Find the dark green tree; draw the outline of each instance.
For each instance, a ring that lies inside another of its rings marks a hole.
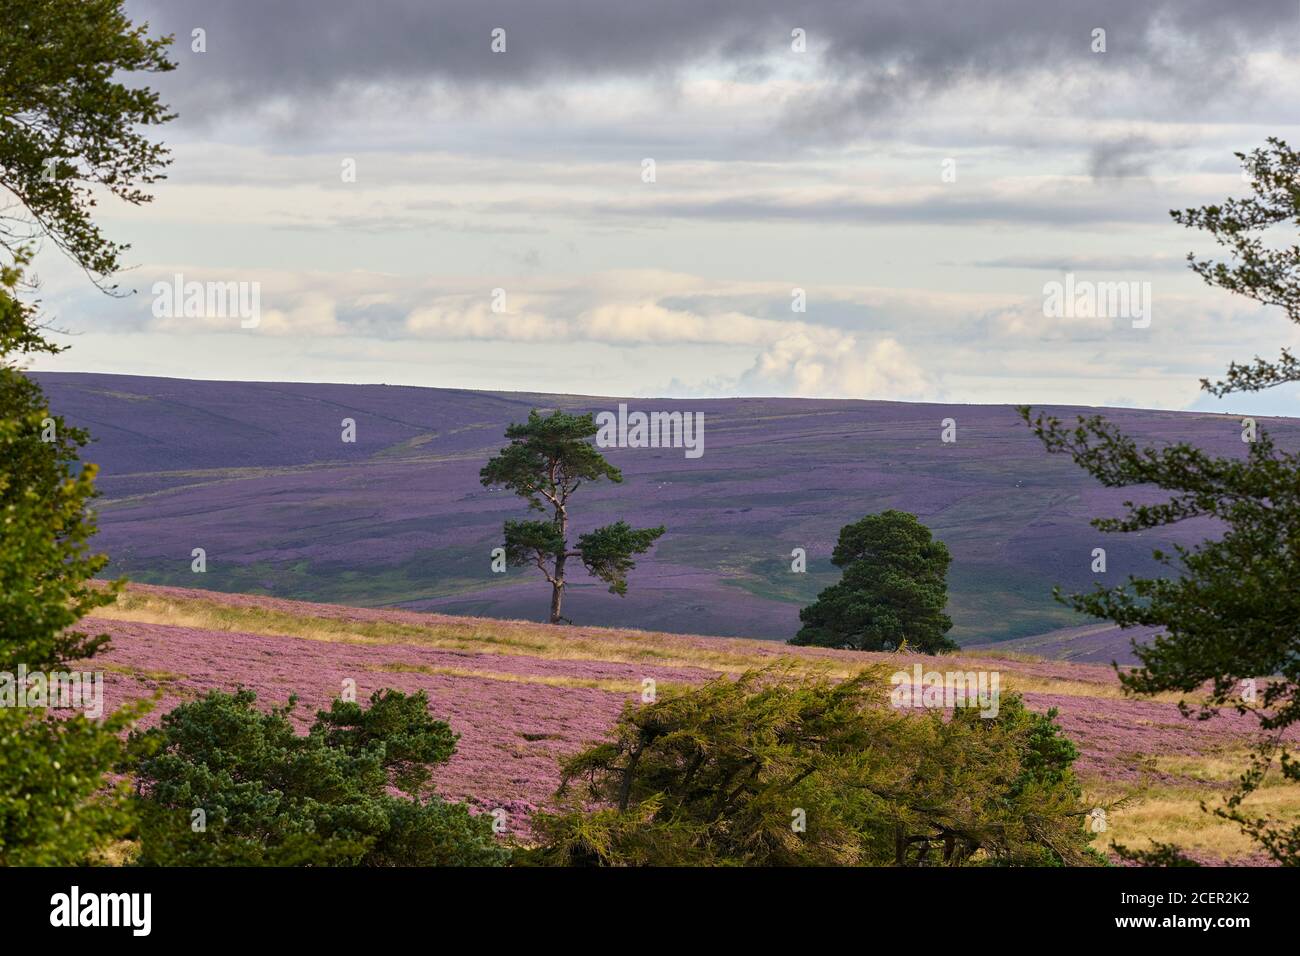
[[[559,809],[532,817],[537,846],[523,855],[524,863],[569,866],[697,865],[1091,865],[1099,860],[1088,851],[1081,791],[1070,767],[1078,753],[1048,716],[1030,714],[1013,694],[1003,698],[996,718],[984,719],[973,709],[906,717],[883,703],[884,670],[868,669],[840,683],[794,673],[786,663],[733,678],[722,677],[690,690],[666,693],[652,705],[627,705],[609,740],[569,759],[564,765]]]
[[[598,431],[592,414],[572,415],[558,410],[545,418],[534,409],[525,423],[508,425],[506,436],[511,442],[486,464],[480,474],[484,487],[503,486],[528,501],[531,509],[551,514],[546,520],[504,522],[506,561],[513,566],[536,566],[553,588],[549,622],[555,625],[564,620],[561,613],[567,579],[566,562],[571,558],[579,559],[589,574],[607,583],[612,594],[626,594],[628,573],[635,567],[633,557],[648,550],[665,531],[665,527],[634,529],[622,520],[578,536],[575,549],[569,546],[570,498],[583,484],[604,478],[621,484],[622,472],[610,464],[589,441]]]
[[[94,654],[105,642],[72,627],[90,610],[114,600],[114,588],[95,590],[88,582],[106,563],[87,544],[93,532],[94,466],[77,461],[87,436],[49,412],[40,388],[20,370],[31,354],[61,351],[46,339],[36,305],[22,300],[24,271],[36,242],[47,237],[100,283],[119,267],[124,246],[108,241],[91,218],[100,190],[134,205],[149,200],[142,187],[155,181],[166,162],[166,150],[146,140],[147,129],[170,118],[151,90],[126,88],[121,81],[131,73],[169,69],[163,54],[167,40],[150,38],[124,16],[122,0],[8,0],[0,5],[0,248],[7,256],[0,264],[0,670],[56,671]],[[100,861],[133,824],[123,788],[105,779],[122,749],[118,734],[145,710],[131,705],[101,722],[37,708],[0,707],[0,865],[70,865]]]
[[[87,543],[96,526],[89,505],[94,496],[94,465],[80,465],[77,456],[86,436],[49,411],[40,389],[16,364],[31,353],[57,351],[36,331],[32,308],[16,297],[26,253],[20,249],[14,265],[0,266],[0,669],[14,681],[21,665],[29,672],[47,672],[92,655],[106,640],[79,632],[73,627],[84,614],[114,600],[115,588],[91,588],[90,579],[103,568],[106,559],[91,552]],[[101,860],[113,843],[128,836],[132,823],[124,787],[107,785],[104,778],[120,751],[119,733],[142,712],[137,706],[119,711],[102,724],[80,715],[0,705],[0,865],[74,865]]]
[[[946,636],[953,623],[944,611],[947,601],[946,573],[951,559],[947,547],[910,513],[889,510],[877,515],[869,515],[842,529],[831,561],[844,572],[841,581],[822,591],[815,602],[799,612],[803,626],[790,644],[888,651],[906,645],[929,654],[957,649],[957,645]]]
[[[37,332],[31,307],[16,296],[27,252],[20,250],[13,265],[0,266],[0,670],[14,679],[21,664],[31,673],[57,670],[94,654],[107,638],[88,636],[73,627],[83,615],[114,600],[115,587],[93,588],[89,580],[104,567],[107,559],[90,551],[88,542],[96,527],[93,512],[95,466],[77,462],[87,436],[50,412],[38,386],[16,364],[32,353],[58,351]],[[106,785],[105,777],[121,749],[118,734],[143,711],[137,707],[122,709],[102,724],[82,716],[40,709],[0,706],[0,865],[74,865],[96,860],[129,832],[131,822],[123,788]]]
[[[295,702],[269,712],[257,711],[252,690],[230,694],[214,691],[165,715],[160,726],[130,735],[127,770],[135,771],[140,802],[141,865],[325,865],[408,866],[503,865],[509,851],[495,842],[490,815],[471,816],[464,805],[445,801],[429,791],[430,766],[448,761],[454,752],[456,737],[446,723],[430,717],[426,693],[375,692],[368,708],[336,699],[329,711],[321,711],[306,736],[297,734],[289,719]]]
[[[16,362],[31,353],[59,351],[34,332],[33,308],[21,302],[15,294],[20,269],[0,266],[0,671],[14,672],[20,662],[32,670],[46,669],[89,656],[107,639],[92,638],[71,628],[85,614],[116,599],[114,588],[92,588],[89,581],[106,566],[107,557],[90,552],[89,540],[97,528],[89,505],[94,496],[95,465],[79,463],[78,454],[88,436],[49,411],[40,387],[17,367]]]
[[[1096,519],[1092,525],[1107,532],[1139,532],[1194,518],[1216,518],[1224,532],[1218,539],[1154,554],[1170,571],[1167,577],[1128,580],[1124,585],[1059,598],[1079,611],[1126,626],[1144,625],[1160,629],[1152,643],[1133,646],[1141,667],[1119,677],[1128,690],[1143,694],[1209,689],[1208,702],[1196,708],[1183,704],[1184,712],[1207,718],[1224,706],[1256,713],[1266,734],[1236,792],[1215,812],[1238,823],[1278,862],[1300,864],[1300,823],[1257,817],[1242,804],[1271,771],[1300,784],[1300,765],[1282,735],[1300,716],[1300,455],[1279,448],[1262,430],[1241,457],[1216,457],[1185,443],[1143,448],[1100,416],[1080,417],[1073,427],[1024,407],[1020,412],[1051,453],[1065,453],[1106,487],[1153,486],[1171,495],[1167,501],[1149,505],[1127,504],[1124,516]],[[1170,213],[1176,222],[1207,232],[1228,251],[1229,261],[1199,260],[1189,253],[1192,268],[1210,284],[1284,310],[1289,319],[1300,324],[1300,247],[1293,242],[1300,221],[1300,155],[1276,138],[1265,147],[1238,157],[1250,172],[1253,197]],[[1300,381],[1300,363],[1285,350],[1278,359],[1231,365],[1224,381],[1202,381],[1202,389],[1219,396]],[[1257,700],[1242,692],[1257,683]]]
[[[33,240],[48,238],[99,283],[120,269],[127,246],[109,240],[92,218],[98,189],[134,205],[152,199],[145,187],[159,180],[169,160],[165,146],[148,140],[149,129],[173,118],[154,91],[121,82],[129,74],[161,72],[173,69],[165,54],[171,37],[149,38],[147,24],[133,25],[125,13],[123,0],[6,0],[0,7],[0,187],[16,200],[9,208],[0,208],[0,246],[12,255]]]

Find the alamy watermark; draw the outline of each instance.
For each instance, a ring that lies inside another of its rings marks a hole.
[[[58,928],[96,927],[121,927],[131,929],[134,937],[148,936],[151,931],[152,895],[147,892],[98,893],[81,891],[78,885],[72,885],[68,893],[57,893],[50,897],[51,912],[49,918],[50,926]]]
[[[910,674],[906,671],[897,671],[889,678],[893,689],[890,696],[892,706],[896,708],[950,708],[963,707],[978,708],[981,718],[995,718],[999,711],[1000,689],[1000,673],[996,671],[944,672],[927,671],[917,662]]]
[[[1132,328],[1149,328],[1152,316],[1152,295],[1150,281],[1119,281],[1097,282],[1089,280],[1077,280],[1072,273],[1066,273],[1064,282],[1053,280],[1045,283],[1043,289],[1043,316],[1050,318],[1123,318],[1132,320]]]
[[[595,421],[599,429],[595,442],[599,448],[684,448],[686,459],[699,459],[704,451],[704,412],[628,412],[627,403],[620,403],[617,412],[605,411],[597,413]]]
[[[80,709],[87,717],[97,718],[103,715],[103,676],[101,672],[28,671],[25,664],[19,664],[17,674],[0,670],[0,707],[67,709]]]
[[[156,318],[239,318],[241,327],[246,329],[255,328],[260,324],[260,282],[238,281],[186,281],[183,274],[175,273],[171,282],[159,281],[152,286],[153,299],[152,312]]]

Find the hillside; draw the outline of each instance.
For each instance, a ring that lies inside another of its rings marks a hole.
[[[443,795],[471,801],[482,810],[506,808],[513,832],[526,833],[529,813],[551,803],[559,777],[558,760],[603,737],[625,702],[638,700],[647,677],[660,687],[694,683],[785,658],[840,678],[876,661],[907,671],[920,662],[926,669],[997,672],[1002,692],[1021,691],[1032,710],[1060,709],[1060,723],[1082,753],[1077,766],[1090,801],[1128,800],[1109,815],[1107,838],[1130,844],[1173,837],[1206,860],[1254,861],[1249,844],[1232,826],[1218,823],[1199,809],[1199,802],[1227,792],[1254,727],[1254,719],[1229,713],[1205,722],[1181,718],[1174,698],[1126,699],[1109,667],[967,653],[943,658],[792,648],[764,641],[562,626],[311,604],[249,595],[221,595],[186,589],[132,586],[116,605],[97,612],[87,628],[111,635],[111,648],[93,664],[106,673],[108,707],[157,692],[163,698],[146,722],[208,688],[252,687],[265,707],[299,694],[298,722],[303,725],[352,679],[360,699],[381,687],[428,691],[434,711],[461,735],[456,756],[435,778]],[[1250,799],[1281,813],[1300,811],[1286,787],[1268,787]]]
[[[591,581],[575,581],[565,611],[576,623],[783,640],[798,628],[798,609],[839,576],[828,561],[839,527],[868,513],[895,507],[916,513],[953,551],[950,610],[960,644],[1029,638],[1089,623],[1052,601],[1051,586],[1087,587],[1153,571],[1152,547],[1198,540],[1213,530],[1197,521],[1162,536],[1102,536],[1087,525],[1091,517],[1114,512],[1132,492],[1098,488],[1067,460],[1047,456],[1010,407],[796,399],[629,400],[633,409],[699,411],[705,415],[704,454],[692,460],[680,448],[609,449],[608,456],[627,476],[624,485],[583,488],[575,510],[578,532],[622,516],[635,525],[667,525],[668,533],[632,575],[629,595],[619,599]],[[112,570],[146,582],[377,607],[396,607],[539,620],[547,610],[548,586],[524,569],[493,575],[489,557],[504,519],[528,516],[519,498],[480,487],[477,471],[504,442],[503,429],[535,407],[596,411],[616,408],[619,399],[377,386],[211,382],[94,374],[37,374],[55,410],[89,429],[96,440],[84,456],[102,468],[99,546],[113,558]],[[1243,449],[1237,419],[1207,414],[1117,410],[1106,413],[1137,435],[1160,441],[1187,439],[1228,455]],[[1285,444],[1300,439],[1300,421],[1281,419],[1263,422]],[[191,572],[191,551],[201,546],[207,553],[207,573]],[[790,572],[793,548],[807,550],[808,573]],[[1107,573],[1090,571],[1095,547],[1107,549]],[[955,419],[957,442],[940,442],[941,422]],[[341,421],[356,420],[356,443],[341,442]]]

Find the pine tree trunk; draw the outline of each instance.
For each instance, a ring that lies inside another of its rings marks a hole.
[[[557,624],[561,622],[561,609],[565,580],[565,564],[567,556],[562,549],[556,557],[555,564],[553,590],[551,605],[550,624]]]
[[[561,609],[565,579],[565,566],[568,548],[567,539],[567,511],[562,500],[556,507],[555,517],[559,527],[560,535],[560,547],[555,559],[553,590],[550,619],[550,624],[559,624],[561,620]]]

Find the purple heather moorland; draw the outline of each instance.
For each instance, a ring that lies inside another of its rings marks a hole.
[[[1215,529],[1201,520],[1146,535],[1101,535],[1088,524],[1144,490],[1099,488],[1066,458],[1048,456],[1010,407],[800,399],[657,400],[500,393],[390,386],[210,382],[99,374],[39,373],[53,408],[96,436],[85,457],[102,466],[99,546],[113,558],[111,570],[139,581],[341,603],[538,620],[548,611],[548,587],[534,571],[490,572],[490,554],[505,519],[529,516],[524,503],[509,492],[481,488],[478,469],[504,442],[504,428],[534,408],[600,412],[627,401],[633,410],[703,412],[705,454],[692,460],[679,448],[611,448],[606,453],[627,481],[587,486],[574,501],[576,533],[622,517],[636,526],[667,525],[668,532],[632,573],[628,596],[619,599],[578,570],[566,600],[566,614],[578,624],[629,626],[672,632],[784,639],[798,630],[798,610],[839,576],[828,560],[840,527],[869,513],[895,508],[916,513],[953,551],[949,610],[962,645],[1020,640],[1034,653],[1090,661],[1128,660],[1129,633],[1094,626],[1052,600],[1053,584],[1076,590],[1156,571],[1152,548],[1201,540]],[[1105,410],[1135,436],[1157,442],[1189,440],[1217,453],[1242,454],[1240,420],[1224,415],[1159,411]],[[1290,445],[1300,434],[1294,419],[1263,419],[1260,424]],[[791,573],[792,549],[806,549],[808,573]],[[192,573],[191,552],[206,549],[207,573]],[[1090,570],[1097,546],[1108,552],[1105,574]],[[957,441],[941,442],[941,422],[955,419]],[[356,443],[341,441],[344,418],[356,421]],[[1089,409],[1052,409],[1063,418]]]

